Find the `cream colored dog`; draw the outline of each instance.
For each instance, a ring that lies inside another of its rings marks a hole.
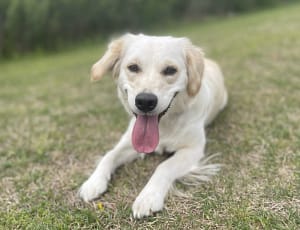
[[[146,185],[136,199],[132,207],[134,218],[140,218],[146,216],[163,208],[165,198],[174,181],[187,175],[199,167],[200,160],[204,157],[205,139],[205,126],[213,120],[219,111],[223,109],[227,102],[227,93],[225,88],[222,74],[217,64],[205,58],[200,48],[196,47],[187,38],[161,37],[127,34],[111,42],[104,56],[92,66],[91,78],[95,81],[101,79],[104,74],[111,70],[117,82],[118,95],[125,108],[132,117],[127,130],[117,145],[104,156],[91,176],[82,186],[79,193],[83,200],[87,202],[96,198],[106,191],[109,181],[114,170],[124,163],[132,161],[144,153],[159,152],[175,152],[172,156],[159,165]]]

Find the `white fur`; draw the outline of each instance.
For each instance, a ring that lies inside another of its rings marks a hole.
[[[118,92],[119,97],[125,108],[130,114],[139,112],[134,103],[136,95],[141,92],[151,92],[158,96],[158,105],[153,113],[162,113],[171,102],[171,107],[161,119],[159,125],[160,139],[156,152],[161,153],[165,151],[176,153],[160,164],[133,204],[132,209],[135,218],[141,218],[163,209],[165,198],[174,181],[191,174],[189,183],[201,180],[206,180],[210,174],[214,174],[219,165],[204,166],[200,160],[204,158],[205,140],[205,126],[214,119],[218,112],[223,109],[227,102],[227,94],[224,84],[222,74],[217,64],[210,60],[204,58],[200,49],[192,45],[187,38],[158,37],[128,34],[111,43],[105,55],[92,67],[92,79],[99,80],[105,72],[113,69],[117,78]],[[134,150],[131,143],[132,130],[136,118],[132,116],[129,126],[118,144],[102,158],[95,171],[82,186],[79,193],[83,200],[87,202],[99,197],[106,189],[112,174],[116,168],[125,163],[133,160],[142,155]],[[161,71],[167,65],[176,66],[178,72],[173,76],[162,76]],[[142,69],[141,73],[135,74],[129,72],[127,66],[131,63],[137,63]],[[198,90],[197,85],[201,79],[201,84]],[[191,66],[199,61],[199,66]],[[177,91],[178,95],[171,101]],[[195,74],[200,76],[189,76]],[[201,70],[200,65],[204,65]]]

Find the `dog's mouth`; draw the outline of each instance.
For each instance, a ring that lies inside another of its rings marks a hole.
[[[133,113],[136,117],[136,119],[132,133],[132,144],[134,148],[137,152],[144,153],[150,153],[154,152],[159,142],[159,122],[162,117],[166,114],[171,106],[174,99],[178,93],[176,92],[165,110],[158,114],[139,114]]]

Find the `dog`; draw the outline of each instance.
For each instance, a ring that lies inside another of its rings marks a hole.
[[[165,198],[174,181],[190,174],[198,167],[198,163],[203,159],[206,140],[205,135],[205,128],[227,104],[227,95],[222,72],[216,63],[204,57],[202,50],[196,46],[187,38],[177,38],[169,36],[149,36],[141,34],[126,34],[111,42],[102,58],[92,66],[91,75],[91,81],[100,80],[107,72],[112,71],[112,75],[117,83],[118,97],[131,117],[127,130],[121,138],[117,145],[104,156],[88,180],[84,182],[79,191],[80,197],[87,202],[94,200],[107,190],[108,184],[115,169],[125,163],[135,160],[140,156],[154,152],[159,153],[170,152],[174,154],[159,165],[146,185],[137,197],[132,206],[134,219],[148,216],[163,209]]]

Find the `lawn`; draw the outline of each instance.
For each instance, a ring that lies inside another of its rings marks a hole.
[[[222,171],[209,182],[194,189],[178,184],[179,188],[192,195],[188,197],[170,196],[166,201],[166,208],[155,216],[141,220],[133,220],[131,213],[131,205],[159,163],[164,160],[164,156],[151,156],[120,168],[114,176],[106,194],[93,204],[84,204],[77,196],[77,190],[94,168],[96,161],[117,142],[126,127],[128,118],[117,98],[113,80],[109,76],[94,84],[89,82],[89,69],[104,51],[106,44],[85,45],[76,49],[54,54],[23,57],[17,60],[0,62],[0,229],[299,229],[300,222],[300,38],[300,4],[286,7],[222,19],[211,19],[205,22],[191,24],[185,23],[156,34],[170,34],[176,36],[186,36],[203,48],[206,54],[219,62],[223,69],[230,98],[228,106],[207,130],[208,140],[206,154],[221,153],[214,161],[223,164]],[[99,201],[104,206],[99,208]]]

